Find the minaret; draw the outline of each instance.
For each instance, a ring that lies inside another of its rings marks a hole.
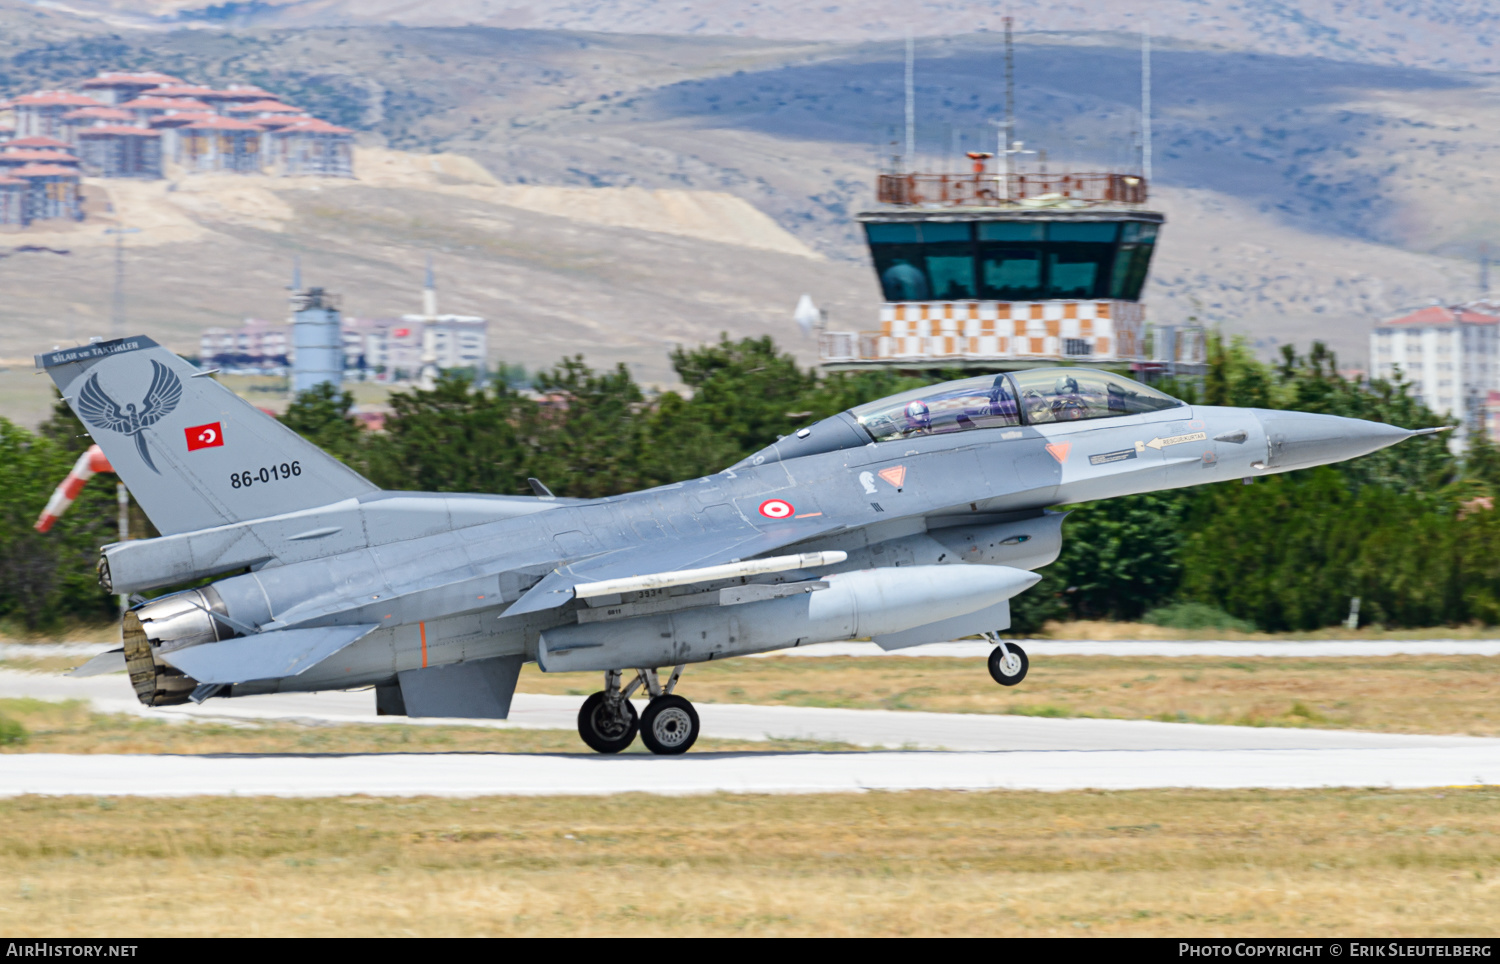
[[[423,316],[429,321],[435,319],[437,312],[435,283],[431,256],[427,255],[423,296]]]
[[[427,258],[423,294],[423,331],[422,335],[423,353],[421,357],[422,365],[418,381],[418,387],[423,390],[433,390],[439,375],[436,353],[434,349],[435,335],[435,327],[437,320],[437,304],[432,259],[429,254]]]

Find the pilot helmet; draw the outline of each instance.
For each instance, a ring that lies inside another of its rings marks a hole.
[[[905,413],[909,427],[916,429],[927,429],[930,425],[930,411],[925,401],[919,399],[911,401],[906,407]]]
[[[1078,381],[1070,375],[1065,375],[1057,378],[1054,387],[1054,394],[1058,395],[1071,394],[1078,394],[1080,390]]]

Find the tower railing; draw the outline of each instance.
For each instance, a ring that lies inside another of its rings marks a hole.
[[[1087,205],[1120,204],[1144,204],[1148,198],[1147,180],[1137,175],[1112,173],[1053,174],[1035,173],[998,173],[942,174],[910,173],[906,174],[879,174],[877,182],[877,200],[881,203],[904,206],[928,205],[966,207],[1038,206],[1046,202],[1080,202]]]

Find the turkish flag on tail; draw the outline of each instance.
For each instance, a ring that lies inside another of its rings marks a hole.
[[[185,428],[185,434],[188,452],[211,447],[218,447],[223,445],[222,430],[219,422]]]

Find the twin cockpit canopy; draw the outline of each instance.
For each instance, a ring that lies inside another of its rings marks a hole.
[[[1182,407],[1184,403],[1133,380],[1099,370],[1080,368],[1050,368],[1003,374],[989,374],[924,387],[861,405],[805,428],[746,459],[739,465],[756,465],[900,439],[984,429],[1117,417]]]
[[[969,378],[916,389],[853,408],[850,412],[875,442],[976,429],[1113,417],[1180,407],[1183,403],[1133,380],[1102,371],[1078,368],[1052,368]]]

